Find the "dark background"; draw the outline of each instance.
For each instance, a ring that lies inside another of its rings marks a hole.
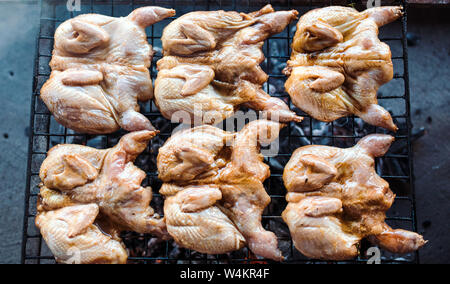
[[[411,110],[414,127],[412,131],[418,135],[414,143],[414,162],[415,168],[418,229],[429,242],[420,252],[421,263],[450,263],[450,185],[450,144],[450,106],[450,76],[449,72],[450,56],[450,9],[441,7],[436,8],[410,8],[408,22],[409,38],[409,62],[411,97]],[[0,78],[0,162],[0,175],[2,196],[0,200],[0,263],[20,263],[24,194],[25,190],[29,119],[34,54],[39,22],[39,5],[34,1],[22,1],[0,0]]]

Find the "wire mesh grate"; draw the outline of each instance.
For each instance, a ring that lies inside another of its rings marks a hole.
[[[254,11],[269,3],[277,10],[286,9],[297,9],[301,15],[314,8],[332,5],[350,5],[362,11],[366,5],[362,1],[276,0],[271,1],[203,0],[192,1],[176,0],[161,1],[101,0],[81,0],[81,11],[68,12],[66,5],[67,1],[41,0],[40,29],[36,51],[31,111],[30,134],[22,250],[22,263],[55,263],[53,257],[34,224],[39,187],[39,168],[50,148],[61,143],[75,143],[105,149],[115,145],[124,132],[96,136],[79,134],[63,127],[55,121],[39,97],[40,88],[50,75],[49,63],[53,46],[53,34],[58,25],[68,19],[84,13],[96,13],[113,16],[125,16],[138,7],[152,5],[176,8],[178,17],[189,12],[199,10],[234,10],[244,12]],[[372,133],[385,133],[383,129],[368,125],[356,117],[343,118],[331,123],[325,123],[314,120],[294,106],[284,89],[285,76],[281,73],[291,53],[290,47],[295,30],[295,21],[285,31],[268,39],[264,47],[266,58],[262,66],[270,78],[263,88],[271,95],[282,98],[300,115],[306,117],[302,123],[292,123],[281,131],[279,155],[264,158],[271,168],[271,176],[264,184],[272,200],[263,216],[263,225],[278,236],[280,248],[285,256],[287,263],[323,263],[324,261],[311,260],[301,255],[294,247],[288,230],[280,216],[286,205],[282,176],[283,168],[296,148],[310,144],[316,144],[343,147],[353,146],[360,138]],[[382,5],[404,5],[405,13],[402,19],[380,30],[380,38],[391,47],[395,75],[392,81],[380,88],[378,96],[381,105],[390,110],[399,130],[395,135],[396,140],[387,155],[376,160],[377,172],[390,183],[392,190],[397,196],[393,206],[388,212],[387,222],[394,227],[416,231],[415,203],[412,162],[408,62],[406,41],[407,1],[382,1]],[[171,241],[161,241],[149,235],[125,232],[122,237],[130,253],[129,263],[270,263],[270,260],[259,259],[246,249],[224,255],[205,255],[179,247]],[[153,102],[141,103],[141,110],[161,132],[138,159],[135,164],[148,174],[142,186],[151,186],[154,193],[152,207],[162,210],[163,198],[158,193],[161,183],[157,178],[156,157],[158,149],[171,134],[176,126],[163,118]],[[156,63],[161,57],[161,30],[174,18],[169,18],[147,29],[148,40],[156,52],[151,69],[151,75],[154,80],[157,74]],[[418,252],[400,256],[381,250],[383,263],[419,263]],[[360,256],[345,263],[363,263],[367,261],[366,251],[371,245],[363,240],[360,249]]]

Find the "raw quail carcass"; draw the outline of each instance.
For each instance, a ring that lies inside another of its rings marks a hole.
[[[66,216],[64,220],[69,228],[74,224],[71,224],[70,211],[79,214],[77,210],[52,211],[79,205],[86,205],[93,204],[98,207],[99,214],[92,215],[90,227],[94,221],[101,228],[99,232],[90,230],[89,239],[100,232],[110,232],[106,235],[112,235],[113,230],[117,235],[121,231],[127,230],[142,233],[149,233],[154,234],[164,239],[168,237],[164,220],[150,206],[152,191],[150,187],[142,187],[141,184],[145,177],[145,172],[135,166],[133,162],[141,152],[145,150],[150,139],[156,135],[158,131],[140,131],[130,133],[122,137],[118,144],[113,148],[101,150],[79,145],[57,145],[50,150],[40,169],[41,186],[38,207],[39,215],[45,214],[47,222],[57,225],[59,221],[49,219],[54,218],[58,219],[60,214]],[[54,236],[58,232],[48,229],[46,239],[50,248],[62,249],[75,246],[77,244],[58,243],[68,241],[67,237]],[[38,226],[44,228],[41,221]],[[91,245],[96,247],[96,241]],[[62,253],[53,251],[56,255]],[[75,215],[73,221],[76,221]]]
[[[353,258],[358,255],[358,246],[361,239],[368,237],[370,241],[389,251],[402,254],[415,251],[425,244],[423,237],[416,233],[399,229],[393,229],[385,223],[386,212],[392,205],[395,195],[389,188],[389,184],[376,173],[374,157],[383,156],[388,150],[394,138],[388,135],[374,134],[363,138],[353,148],[343,149],[333,147],[312,145],[299,148],[294,153],[284,170],[283,179],[288,192],[286,199],[289,203],[282,216],[289,227],[295,247],[305,255],[311,258],[333,260],[344,260]]]
[[[262,257],[277,260],[282,259],[275,234],[264,229],[261,223],[263,210],[271,201],[264,188],[263,181],[270,176],[269,166],[265,164],[259,149],[260,143],[270,143],[278,137],[281,125],[276,121],[258,120],[249,123],[240,132],[232,133],[207,125],[185,130],[175,133],[160,150],[157,158],[159,177],[164,183],[160,191],[166,198],[164,209],[168,232],[179,245],[204,253],[221,254],[237,250],[247,244],[252,252]]]
[[[146,130],[155,130],[147,118],[139,112],[138,101],[147,101],[153,97],[153,87],[149,72],[153,51],[147,40],[145,28],[175,14],[175,10],[156,7],[144,7],[135,10],[127,17],[116,18],[95,14],[80,15],[61,24],[55,32],[55,41],[52,59],[50,63],[52,71],[49,79],[41,89],[41,98],[59,123],[78,132],[94,134],[111,133],[121,128],[131,131]]]
[[[333,121],[341,117],[348,116],[354,114],[370,124],[388,129],[393,131],[397,130],[390,113],[377,104],[377,91],[380,86],[393,79],[393,68],[390,49],[388,45],[380,41],[378,37],[378,28],[395,20],[402,16],[402,7],[394,7],[390,6],[371,8],[361,12],[349,7],[332,6],[324,8],[312,10],[301,17],[297,25],[297,29],[292,46],[293,51],[284,73],[289,77],[285,85],[286,90],[292,98],[293,103],[316,119],[327,122]]]
[[[54,211],[44,212],[40,213],[36,218],[36,225],[39,228],[44,239],[53,253],[57,262],[67,264],[123,264],[127,262],[128,255],[124,246],[118,237],[104,233],[104,229],[99,227],[99,225],[94,223],[99,213],[99,208],[97,204],[89,204],[85,205],[78,205],[66,207]]]
[[[234,12],[217,11],[188,13],[169,24],[164,30],[162,38],[164,57],[158,61],[158,75],[155,85],[155,101],[163,116],[174,121],[181,121],[188,124],[215,124],[232,115],[241,106],[246,106],[263,112],[269,118],[273,120],[278,119],[283,122],[302,120],[291,111],[284,101],[270,96],[262,90],[262,85],[268,80],[268,76],[259,65],[264,59],[262,48],[265,40],[272,35],[281,32],[298,14],[295,10],[275,12],[270,4],[259,11],[247,14]]]

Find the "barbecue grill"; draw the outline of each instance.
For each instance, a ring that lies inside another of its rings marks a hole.
[[[68,11],[65,0],[41,0],[40,31],[37,41],[34,71],[29,144],[22,251],[22,263],[56,263],[53,257],[34,224],[39,187],[39,168],[50,148],[61,143],[76,143],[103,149],[114,146],[124,132],[96,136],[79,134],[58,124],[39,98],[40,88],[48,78],[51,71],[48,65],[53,47],[53,35],[59,24],[79,14],[96,13],[113,16],[126,16],[134,9],[142,6],[155,5],[177,9],[177,16],[196,10],[233,10],[245,12],[256,11],[269,2],[277,10],[297,9],[301,15],[314,8],[332,5],[350,5],[363,11],[367,4],[357,0],[346,1],[292,0],[223,0],[171,1],[107,0],[81,0],[81,11]],[[362,136],[373,133],[385,133],[384,129],[368,125],[356,117],[343,118],[331,123],[318,122],[294,107],[284,89],[285,76],[281,73],[291,53],[290,47],[297,23],[292,23],[284,32],[268,39],[264,47],[266,58],[262,66],[270,77],[264,88],[270,95],[283,98],[299,115],[306,117],[302,123],[292,123],[281,131],[279,155],[264,158],[271,168],[271,177],[265,181],[265,188],[273,200],[263,214],[263,225],[278,236],[280,249],[286,257],[285,263],[328,263],[324,261],[311,260],[301,255],[294,247],[287,227],[280,216],[286,205],[285,196],[286,191],[282,181],[283,168],[296,148],[310,144],[316,144],[343,147],[353,146]],[[394,1],[382,1],[382,5],[403,5],[405,13],[401,20],[380,29],[380,39],[391,47],[395,75],[392,81],[380,88],[378,96],[381,105],[390,110],[399,130],[395,135],[396,139],[388,154],[376,160],[376,171],[390,183],[392,190],[397,196],[386,220],[393,227],[416,231],[415,201],[411,136],[410,102],[407,45],[406,37],[408,0]],[[225,255],[207,255],[181,248],[171,241],[162,241],[148,235],[126,232],[121,235],[130,253],[129,263],[270,263],[270,260],[257,258],[247,248]],[[155,193],[151,205],[162,213],[163,198],[157,193],[162,184],[157,178],[156,156],[159,148],[171,134],[176,125],[163,118],[153,102],[141,103],[141,110],[161,132],[138,159],[135,164],[147,173],[143,186],[150,185]],[[161,36],[163,28],[174,18],[169,18],[147,29],[148,40],[156,52],[151,69],[152,79],[156,78],[156,61],[161,58]],[[381,250],[381,263],[419,263],[418,252],[400,256]],[[343,263],[365,263],[370,257],[365,254],[372,245],[364,240],[360,248],[360,255],[355,259]]]

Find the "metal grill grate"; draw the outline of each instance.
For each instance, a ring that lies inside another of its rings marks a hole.
[[[50,75],[49,63],[53,46],[54,31],[60,23],[79,14],[96,13],[114,16],[124,16],[136,8],[148,5],[156,5],[175,8],[178,16],[194,10],[233,10],[245,12],[255,11],[270,2],[276,10],[287,9],[297,9],[301,15],[314,8],[332,5],[351,5],[362,11],[365,7],[361,1],[277,0],[270,1],[230,0],[167,1],[95,0],[83,0],[80,12],[68,12],[65,1],[41,0],[40,30],[37,45],[33,83],[30,130],[30,135],[22,251],[22,263],[55,263],[54,259],[34,224],[39,181],[39,168],[48,150],[59,143],[76,143],[104,149],[115,145],[123,132],[99,136],[81,135],[63,127],[55,121],[39,97],[40,88]],[[269,39],[263,47],[267,60],[262,64],[270,79],[264,88],[270,95],[281,97],[298,113],[306,118],[301,124],[292,123],[282,130],[280,137],[280,152],[278,156],[265,158],[271,167],[271,176],[264,184],[273,201],[263,215],[263,223],[266,228],[275,232],[279,238],[280,247],[288,263],[321,263],[304,257],[294,248],[288,231],[280,216],[286,205],[284,198],[285,190],[281,179],[283,168],[296,148],[309,144],[316,144],[349,147],[355,144],[359,138],[371,133],[383,133],[385,130],[365,124],[357,117],[342,118],[332,123],[325,123],[314,120],[293,106],[283,88],[285,77],[281,72],[290,55],[290,46],[296,23],[292,23],[284,32]],[[396,134],[396,141],[385,157],[376,160],[377,172],[390,183],[392,189],[397,196],[393,206],[388,212],[387,222],[395,227],[416,231],[415,203],[412,162],[408,62],[406,40],[407,0],[397,1],[382,1],[382,5],[404,5],[405,13],[402,19],[380,30],[380,38],[391,46],[395,74],[393,80],[381,88],[378,95],[381,105],[390,110],[400,130]],[[258,259],[246,249],[225,255],[205,255],[181,248],[170,241],[159,241],[149,235],[130,233],[123,233],[123,239],[130,252],[129,263],[265,263],[271,261]],[[146,171],[147,175],[144,185],[152,186],[154,193],[153,206],[161,210],[164,199],[157,193],[162,183],[157,179],[156,156],[158,149],[170,135],[175,125],[162,118],[152,101],[141,105],[141,110],[161,132],[138,159],[136,165]],[[161,58],[161,30],[173,19],[167,19],[147,29],[148,40],[157,52],[151,68],[151,77],[156,78],[156,61]],[[418,252],[401,256],[382,251],[382,262],[399,263],[419,263]],[[348,263],[364,263],[367,259],[365,253],[370,244],[362,241],[360,256]]]

